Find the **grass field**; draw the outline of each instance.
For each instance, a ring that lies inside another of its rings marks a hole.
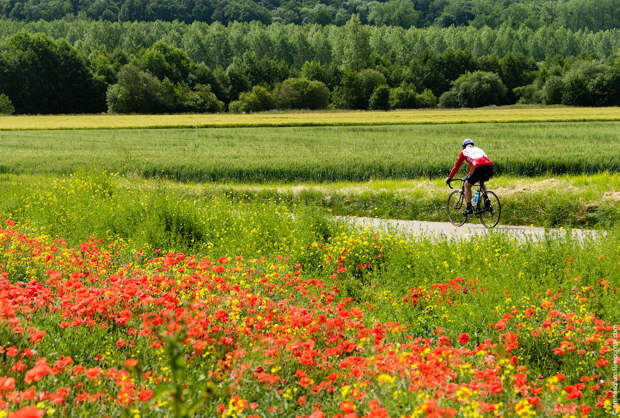
[[[597,121],[620,120],[620,107],[594,108],[551,106],[540,107],[532,106],[511,106],[498,108],[458,109],[406,110],[383,112],[341,111],[317,112],[274,112],[250,114],[206,114],[168,115],[82,115],[60,116],[0,116],[0,130],[51,129],[141,128],[164,127],[229,127],[252,126],[298,126],[355,125],[422,124],[451,123],[549,121]]]
[[[388,178],[403,179],[423,176],[444,177],[453,165],[463,138],[473,137],[496,164],[497,173],[518,176],[571,173],[575,174],[620,171],[620,122],[557,122],[553,123],[506,123],[324,127],[183,129],[45,130],[0,131],[1,171],[7,173],[50,173],[59,174],[94,168],[147,177],[162,177],[180,181],[289,182],[363,181]]]

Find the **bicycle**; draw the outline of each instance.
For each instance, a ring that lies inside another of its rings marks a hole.
[[[487,228],[493,228],[498,224],[501,213],[501,205],[498,197],[494,192],[482,189],[479,183],[476,183],[479,189],[475,192],[479,195],[477,202],[474,202],[474,210],[473,215],[477,215],[483,225]],[[468,178],[454,179],[451,181],[460,181],[463,183],[461,189],[452,191],[448,197],[446,209],[448,217],[451,223],[456,226],[461,226],[467,221],[468,216],[462,214],[466,208],[466,204],[464,194],[464,183]],[[448,185],[452,190],[453,188],[449,183]],[[485,202],[489,202],[488,206]]]

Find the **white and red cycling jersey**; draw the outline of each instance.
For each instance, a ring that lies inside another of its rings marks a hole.
[[[475,146],[467,146],[459,155],[457,160],[449,176],[451,179],[457,173],[461,166],[464,160],[465,161],[472,166],[468,174],[469,176],[477,166],[493,166],[493,164],[484,152],[483,150]]]

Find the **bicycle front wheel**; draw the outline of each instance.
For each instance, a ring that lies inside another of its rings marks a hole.
[[[464,224],[467,220],[467,216],[462,215],[466,208],[465,201],[463,193],[459,190],[455,190],[449,195],[446,208],[448,217],[451,223],[456,226],[460,226]]]
[[[499,199],[495,193],[491,191],[487,191],[486,194],[489,201],[490,205],[486,205],[485,202],[479,202],[481,207],[480,211],[478,212],[478,216],[481,222],[485,227],[490,228],[495,227],[498,223],[500,218],[501,212],[501,207]]]

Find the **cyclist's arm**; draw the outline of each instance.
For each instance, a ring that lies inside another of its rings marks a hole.
[[[462,151],[459,155],[457,160],[452,170],[448,176],[449,178],[453,178],[460,168],[465,158]]]

